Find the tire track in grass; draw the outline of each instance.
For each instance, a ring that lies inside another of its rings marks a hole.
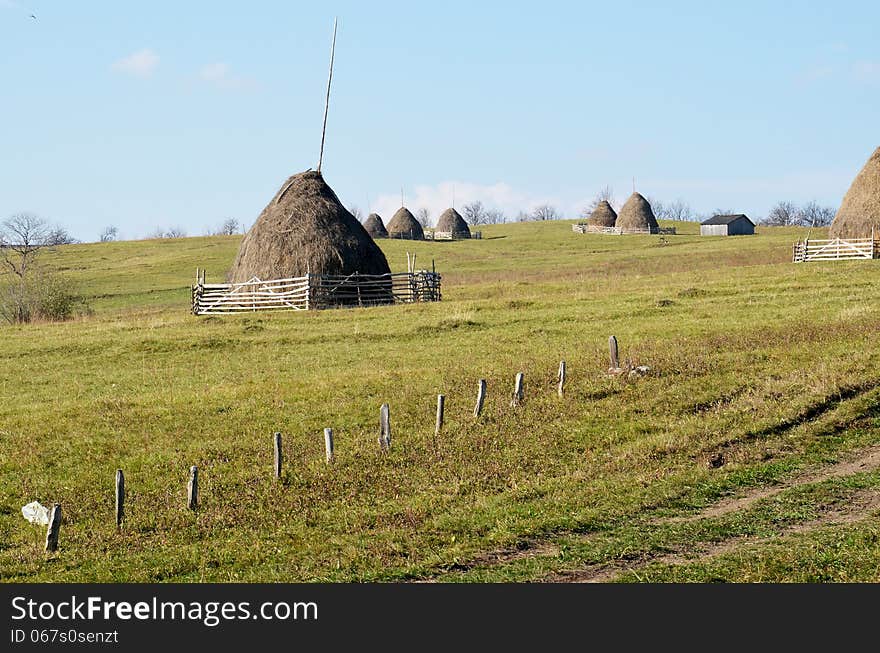
[[[817,519],[789,526],[772,537],[736,537],[696,550],[682,549],[662,554],[643,556],[633,561],[611,564],[596,565],[576,570],[556,572],[544,578],[542,582],[569,583],[593,583],[614,582],[625,574],[645,569],[650,565],[684,565],[703,562],[735,551],[741,547],[759,545],[784,537],[807,533],[820,528],[852,524],[872,518],[873,513],[880,511],[880,490],[873,489],[857,492],[844,507],[830,510],[824,515]]]

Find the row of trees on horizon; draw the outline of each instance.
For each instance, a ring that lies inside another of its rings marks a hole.
[[[830,225],[836,213],[836,208],[821,205],[814,200],[801,205],[791,201],[780,201],[763,217],[749,216],[756,224],[768,226],[791,226],[822,227]],[[551,204],[541,204],[528,211],[520,211],[511,218],[500,209],[484,205],[482,201],[476,200],[462,206],[459,212],[469,225],[476,226],[516,222],[543,221],[565,219],[562,213]],[[0,229],[0,249],[16,239],[16,231],[8,226],[10,221],[38,222],[47,247],[85,242],[75,238],[65,227],[50,224],[47,220],[30,213],[18,213],[6,220]],[[734,214],[739,212],[728,208],[718,208],[706,213],[697,213],[686,201],[679,199],[669,202],[647,196],[657,220],[686,221],[702,221],[716,215]],[[597,193],[593,200],[580,211],[579,218],[587,219],[601,201],[607,201],[618,213],[622,207],[610,187],[605,187]],[[218,226],[203,229],[202,235],[233,235],[246,232],[246,225],[234,218],[225,218]],[[189,236],[186,230],[178,226],[155,228],[140,239],[181,238]],[[109,225],[101,231],[98,242],[112,242],[120,239],[120,229],[114,225]],[[429,210],[423,207],[416,210],[414,216],[423,227],[430,228],[435,222]],[[367,216],[355,205],[348,209],[358,220],[363,221]]]

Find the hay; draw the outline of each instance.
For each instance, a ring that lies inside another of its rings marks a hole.
[[[459,213],[453,207],[443,212],[438,220],[435,229],[436,232],[451,232],[455,239],[471,238],[470,230],[467,223]]]
[[[852,183],[842,202],[830,228],[830,238],[870,238],[874,228],[875,236],[880,235],[880,148],[877,148]]]
[[[659,232],[659,225],[654,215],[652,208],[645,198],[637,192],[632,194],[622,208],[616,219],[615,227],[622,230],[624,233],[628,231],[649,230],[653,233]]]
[[[375,213],[371,213],[363,225],[365,229],[373,239],[382,238],[387,238],[388,234],[383,221],[379,215]]]
[[[422,227],[409,210],[402,206],[394,215],[387,225],[387,230],[389,237],[416,240],[424,240],[424,232]]]
[[[265,280],[305,276],[306,272],[329,275],[346,275],[356,272],[367,274],[388,274],[390,269],[385,256],[360,223],[342,204],[318,171],[307,171],[290,177],[273,199],[263,210],[254,224],[244,237],[235,260],[228,274],[228,281],[232,283],[245,282],[254,277]]]
[[[614,227],[618,216],[607,200],[603,200],[596,207],[587,220],[587,224],[602,227]]]

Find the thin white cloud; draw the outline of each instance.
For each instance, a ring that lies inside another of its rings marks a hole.
[[[441,212],[454,205],[458,209],[472,201],[481,201],[486,209],[498,209],[503,211],[508,221],[514,221],[520,211],[528,212],[539,205],[548,204],[554,206],[565,215],[572,209],[554,197],[533,195],[520,191],[503,182],[487,185],[456,181],[445,181],[435,185],[416,185],[414,191],[404,191],[404,205],[415,213],[418,209],[425,208],[429,210],[431,223],[435,223]],[[371,203],[370,211],[379,213],[386,221],[401,207],[401,197],[399,193],[385,193],[380,195]]]
[[[876,82],[880,81],[880,62],[874,61],[868,61],[859,61],[854,63],[853,68],[853,73],[858,80],[863,81]]]
[[[199,72],[199,78],[203,81],[219,89],[227,91],[241,91],[252,90],[257,87],[257,83],[252,79],[232,74],[229,65],[223,62],[215,62],[204,66]]]
[[[112,69],[117,72],[141,78],[147,78],[152,76],[159,64],[160,58],[155,52],[150,49],[143,49],[119,60],[112,64]]]
[[[821,64],[808,69],[799,76],[799,81],[809,83],[831,78],[834,74],[835,70],[833,66],[825,64]]]

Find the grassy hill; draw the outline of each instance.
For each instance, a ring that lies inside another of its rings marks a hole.
[[[197,267],[207,268],[209,281],[221,281],[237,250],[239,237],[210,237],[65,246],[46,260],[69,275],[89,297],[95,315],[67,323],[0,327],[0,581],[510,581],[543,580],[704,581],[880,581],[880,368],[875,344],[880,318],[876,300],[880,269],[876,262],[790,264],[791,243],[806,230],[760,228],[754,237],[700,238],[697,224],[679,223],[677,237],[576,235],[566,221],[485,226],[481,242],[380,242],[394,271],[405,270],[406,252],[417,253],[417,268],[435,265],[444,278],[442,303],[301,313],[198,317],[189,314],[189,288]],[[43,553],[44,529],[25,522],[19,508],[33,500],[64,505],[59,552]],[[613,333],[620,341],[622,357],[652,368],[647,376],[633,379],[608,376],[607,339]],[[115,469],[124,469],[127,485],[126,522],[117,532],[112,512]],[[195,514],[184,506],[189,465],[199,465],[202,504]],[[379,406],[391,404],[392,450],[382,456],[377,443]],[[282,483],[272,479],[272,432],[284,433],[285,467]],[[487,378],[489,391],[483,416],[475,421],[472,411],[479,378]],[[323,427],[335,430],[337,459],[331,466],[323,461]],[[525,373],[525,405],[509,407],[514,376]],[[434,437],[436,394],[446,394],[446,427]],[[556,396],[555,379],[560,359],[568,362],[566,396]]]

